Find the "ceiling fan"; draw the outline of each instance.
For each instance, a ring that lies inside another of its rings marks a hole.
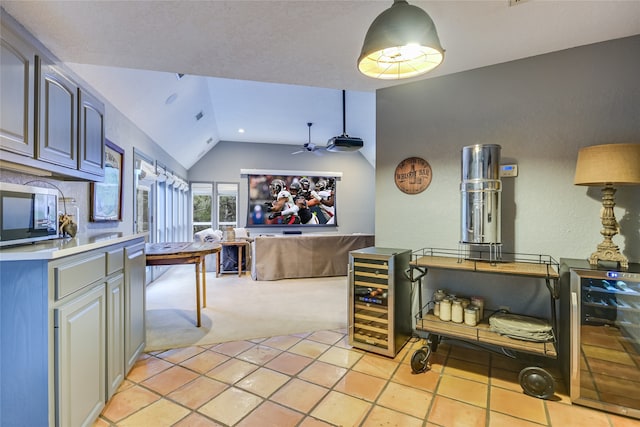
[[[309,136],[308,137],[308,142],[304,143],[301,149],[292,153],[293,154],[297,154],[306,152],[310,152],[316,155],[322,155],[321,150],[325,148],[326,147],[320,147],[313,143],[311,141],[310,135],[312,123],[310,122],[309,122],[307,123]]]

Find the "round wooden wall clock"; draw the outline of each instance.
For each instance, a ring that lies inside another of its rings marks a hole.
[[[430,185],[432,178],[432,171],[428,162],[422,158],[414,157],[410,157],[400,162],[396,168],[394,175],[395,184],[401,191],[407,194],[417,194],[425,190]]]

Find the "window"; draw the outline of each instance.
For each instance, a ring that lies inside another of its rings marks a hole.
[[[188,232],[188,217],[187,213],[188,187],[186,181],[168,170],[158,162],[156,165],[158,177],[158,190],[157,205],[158,225],[156,229],[157,237],[157,242],[172,242],[191,241],[192,237]]]
[[[238,210],[237,206],[238,188],[238,183],[217,183],[216,186],[218,227],[220,228],[229,226],[234,227],[238,227],[237,216]]]
[[[149,232],[154,228],[153,219],[153,200],[157,177],[152,163],[153,161],[143,154],[134,149],[134,192],[135,196],[134,213],[134,232],[138,233]],[[151,241],[153,241],[153,233],[151,233]]]
[[[213,228],[213,217],[212,213],[213,207],[213,184],[209,183],[191,183],[192,204],[193,234],[208,228]]]

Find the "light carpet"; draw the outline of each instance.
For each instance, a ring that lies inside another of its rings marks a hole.
[[[248,339],[268,337],[323,330],[347,328],[347,310],[348,288],[346,276],[265,281],[255,281],[247,274],[240,278],[235,274],[224,274],[217,278],[213,272],[207,274],[207,307],[202,309],[201,318],[202,327],[196,327],[195,267],[190,265],[172,267],[147,287],[146,300],[146,351],[151,351]]]

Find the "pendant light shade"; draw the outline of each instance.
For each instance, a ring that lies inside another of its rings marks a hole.
[[[434,23],[428,14],[420,8],[409,4],[404,0],[395,0],[392,6],[380,14],[371,25],[366,35],[358,62],[358,68],[360,72],[367,76],[379,79],[400,79],[418,76],[435,68],[443,61],[444,51],[440,43]]]

